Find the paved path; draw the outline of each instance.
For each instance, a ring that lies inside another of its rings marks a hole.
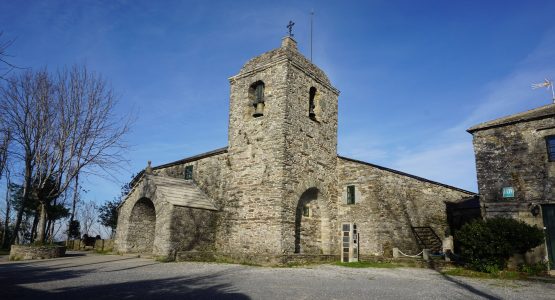
[[[0,263],[0,299],[69,299],[73,300],[96,299],[555,299],[555,284],[538,282],[495,280],[482,280],[445,276],[432,270],[407,268],[389,269],[354,269],[327,265],[297,268],[277,268],[255,267],[227,264],[197,263],[159,263],[149,259],[126,256],[73,254],[74,256],[52,260]]]

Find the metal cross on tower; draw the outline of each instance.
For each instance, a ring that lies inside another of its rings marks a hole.
[[[294,22],[290,20],[287,26],[286,27],[288,28],[289,32],[289,37],[291,37],[295,35],[293,34],[292,33],[293,26],[296,24]]]

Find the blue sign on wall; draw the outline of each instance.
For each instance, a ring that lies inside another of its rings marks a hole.
[[[502,189],[503,194],[503,198],[514,198],[514,191],[513,187],[503,187],[503,191]]]

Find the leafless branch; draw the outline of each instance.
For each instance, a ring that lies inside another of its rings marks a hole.
[[[116,103],[112,90],[101,76],[89,71],[83,66],[74,66],[69,69],[65,69],[52,75],[45,70],[34,72],[28,71],[21,75],[10,80],[0,91],[0,116],[9,130],[13,146],[14,158],[18,158],[25,167],[24,173],[24,201],[32,196],[37,196],[41,206],[38,240],[43,240],[45,223],[47,217],[45,207],[48,202],[64,193],[80,173],[101,170],[106,174],[116,171],[125,160],[124,154],[127,148],[124,138],[130,127],[130,118],[120,118],[114,114]]]
[[[15,69],[23,69],[19,67],[10,62],[7,58],[12,56],[8,54],[7,49],[16,41],[14,40],[9,40],[1,41],[3,33],[4,32],[0,31],[0,79],[5,80],[7,80],[6,76],[12,71]]]

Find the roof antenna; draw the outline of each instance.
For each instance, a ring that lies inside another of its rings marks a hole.
[[[313,23],[314,13],[314,9],[311,10],[310,28],[310,60],[312,63],[313,45]]]
[[[547,78],[545,78],[544,82],[533,84],[532,85],[532,89],[537,89],[545,87],[547,90],[551,89],[552,95],[552,100],[554,104],[555,102],[555,93],[553,85],[553,81]]]

